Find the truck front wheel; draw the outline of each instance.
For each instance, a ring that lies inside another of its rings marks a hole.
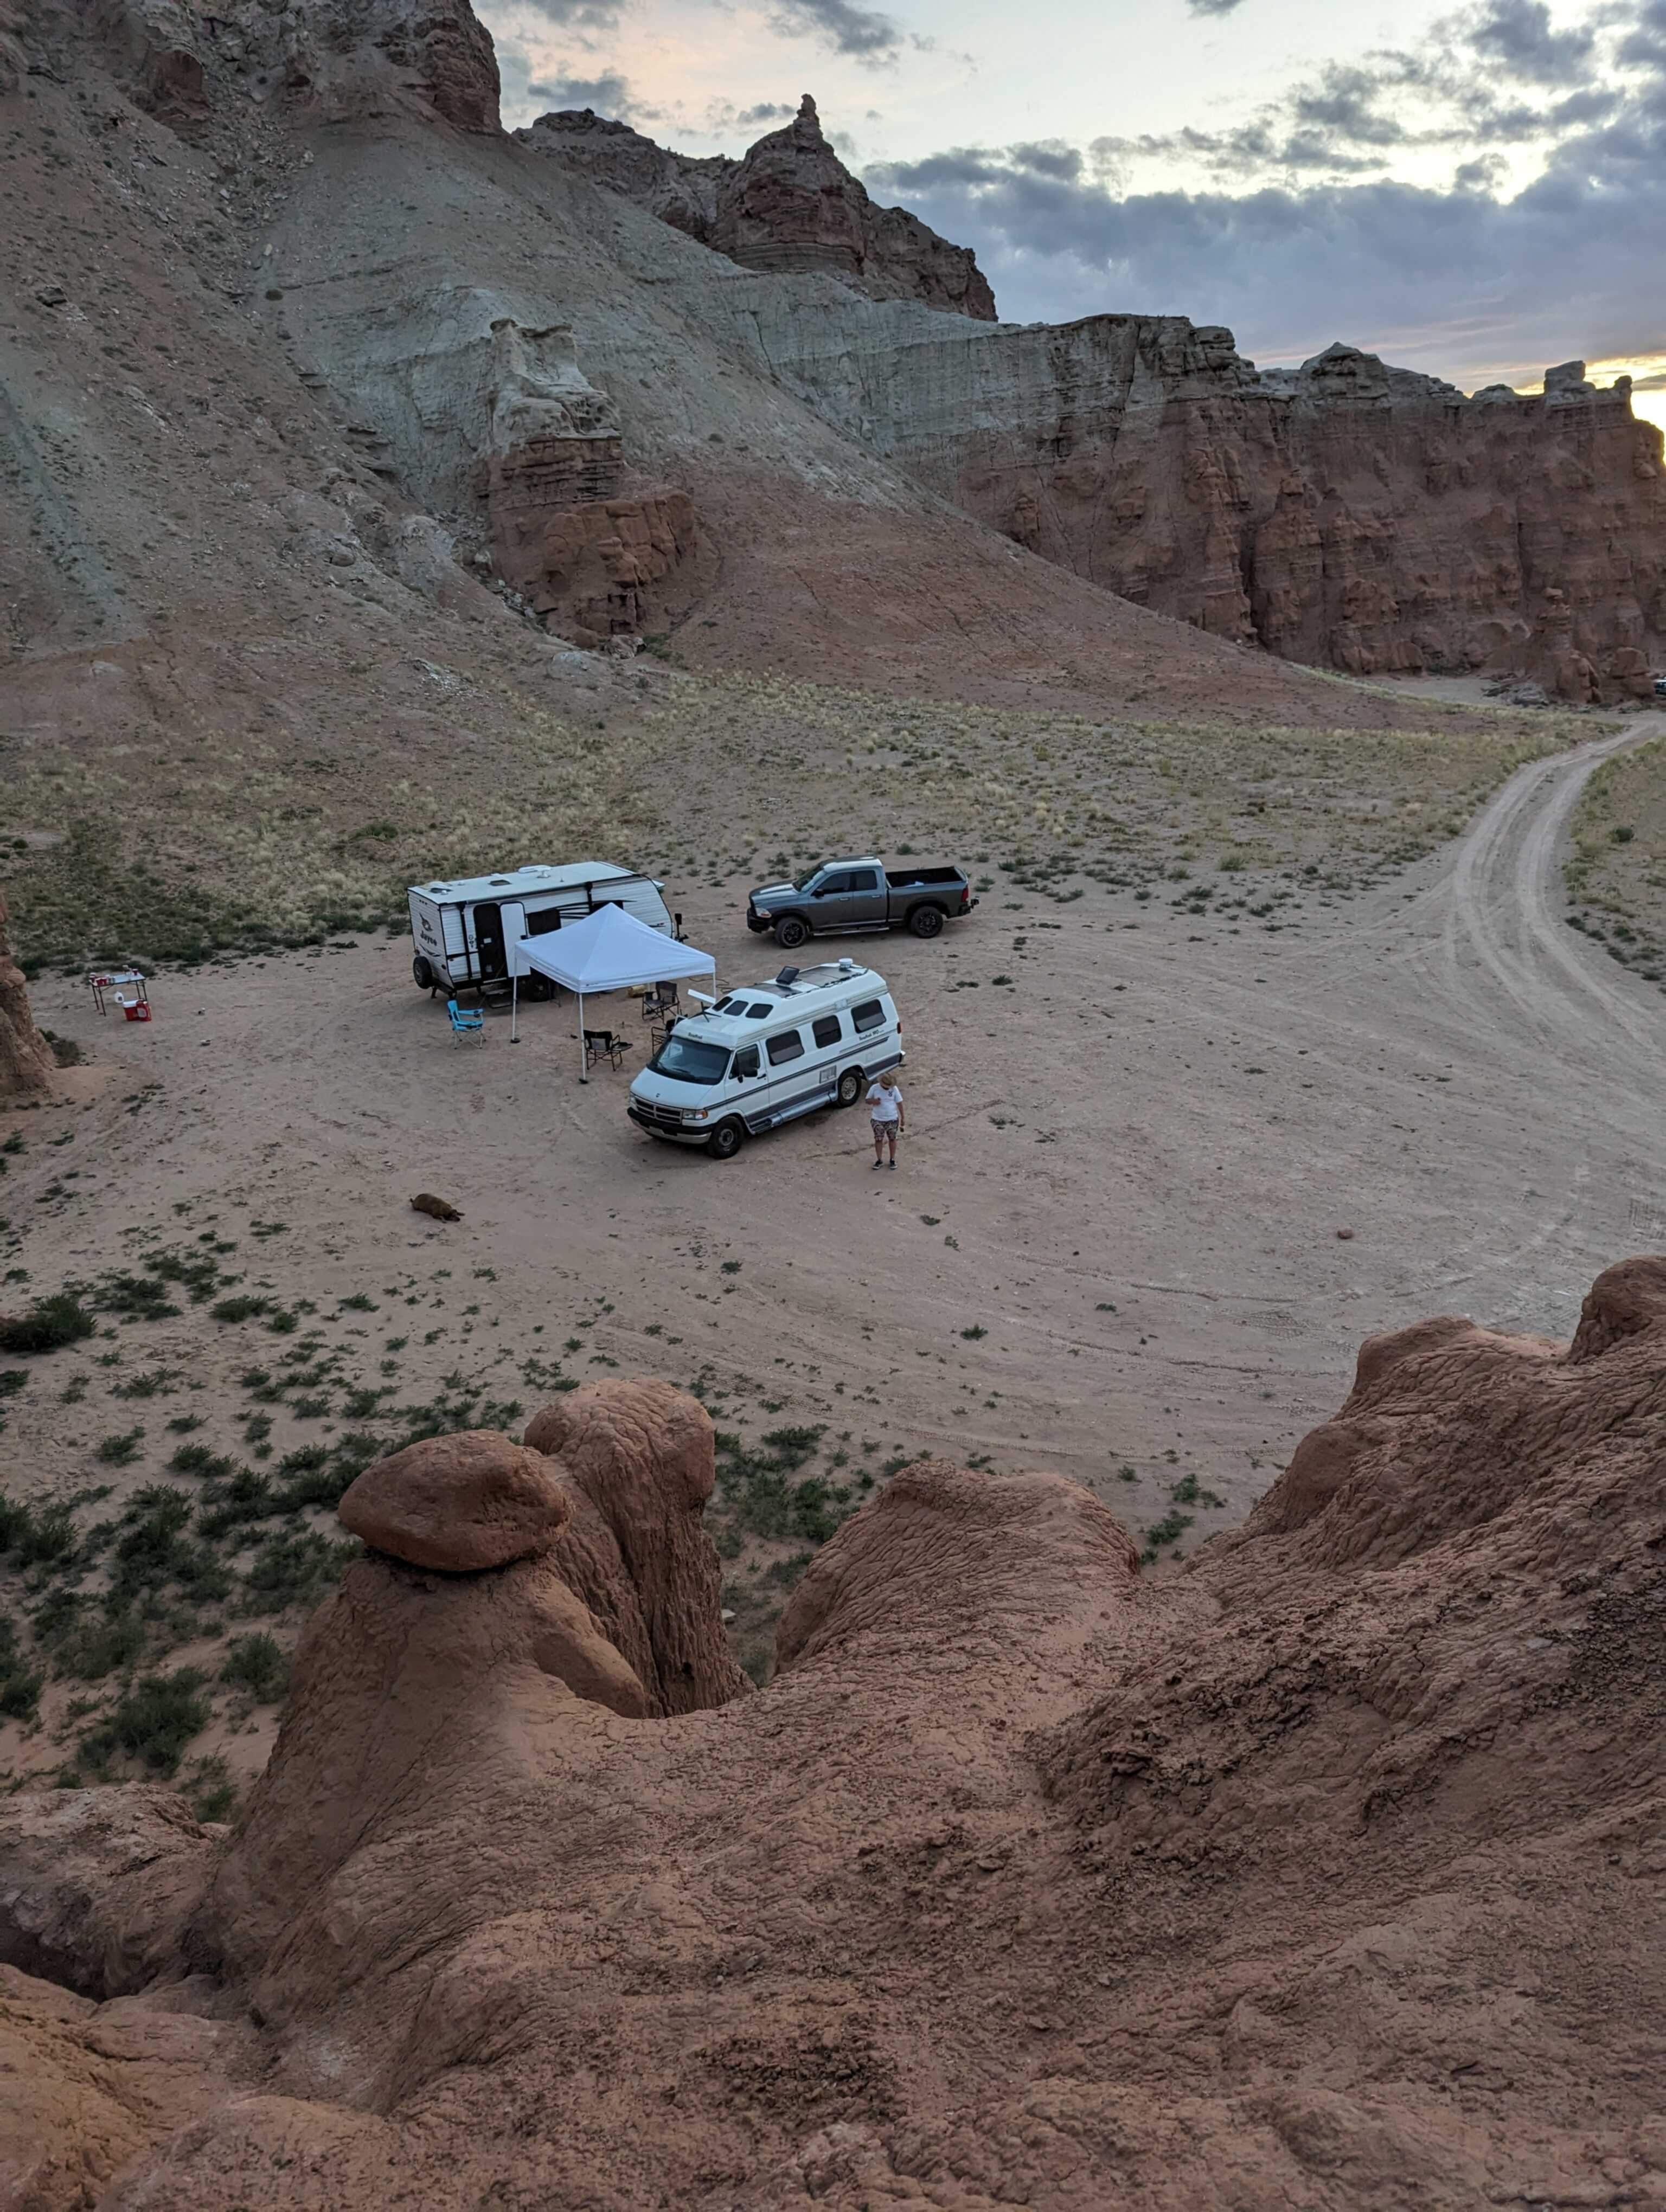
[[[774,934],[777,944],[784,950],[795,950],[807,940],[810,933],[808,927],[802,918],[793,914],[783,917],[775,925]]]
[[[909,917],[909,927],[912,933],[921,939],[933,938],[941,932],[944,916],[939,909],[932,905],[921,905],[915,908]]]
[[[739,1120],[731,1119],[721,1122],[707,1140],[707,1149],[712,1157],[721,1161],[733,1159],[739,1149],[745,1132]]]

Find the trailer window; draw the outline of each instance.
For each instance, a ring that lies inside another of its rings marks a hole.
[[[813,1024],[812,1036],[817,1047],[828,1047],[838,1042],[842,1034],[842,1019],[836,1013],[816,1018]]]
[[[526,934],[530,937],[540,936],[558,930],[562,925],[561,909],[557,907],[527,913],[526,916]]]
[[[852,1018],[856,1032],[860,1035],[867,1033],[885,1026],[885,1016],[880,1000],[875,999],[858,1004],[852,1011]]]
[[[767,1041],[766,1048],[771,1065],[779,1066],[804,1056],[806,1048],[801,1033],[795,1029],[774,1036]]]

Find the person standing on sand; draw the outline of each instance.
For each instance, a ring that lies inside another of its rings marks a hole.
[[[895,1170],[897,1140],[904,1130],[903,1094],[897,1082],[895,1070],[886,1069],[867,1092],[875,1151],[873,1167],[876,1170],[885,1164],[884,1153],[887,1143],[890,1149],[889,1169]]]

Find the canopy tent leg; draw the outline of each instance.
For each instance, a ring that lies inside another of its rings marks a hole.
[[[581,1083],[587,1083],[587,1056],[586,1049],[584,1027],[584,994],[581,990],[577,994],[579,1024],[579,1036],[581,1046]]]
[[[512,977],[512,1024],[509,1042],[512,1045],[518,1043],[518,970]]]

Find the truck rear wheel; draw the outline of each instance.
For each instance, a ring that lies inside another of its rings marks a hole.
[[[909,916],[908,925],[912,933],[921,939],[933,938],[941,932],[944,918],[939,908],[931,905],[921,905],[915,908]]]
[[[412,971],[415,982],[418,988],[431,990],[435,988],[436,981],[432,967],[425,957],[418,955],[413,958]]]
[[[775,940],[782,949],[793,950],[801,946],[807,939],[810,933],[806,923],[799,915],[786,915],[775,925],[774,933]]]
[[[719,1160],[731,1160],[739,1150],[745,1133],[742,1123],[734,1118],[721,1122],[708,1139],[706,1148],[711,1156]]]
[[[839,1077],[836,1090],[837,1103],[846,1108],[854,1104],[862,1092],[865,1079],[860,1070],[853,1068],[844,1071]]]

